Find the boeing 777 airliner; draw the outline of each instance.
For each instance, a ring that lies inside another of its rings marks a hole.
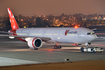
[[[72,27],[56,28],[19,28],[19,27],[16,21],[14,16],[11,11],[10,8],[7,8],[8,12],[11,25],[11,29],[13,30],[8,31],[9,35],[10,33],[9,38],[16,38],[23,41],[27,42],[28,46],[32,49],[37,49],[41,47],[42,47],[42,41],[47,42],[54,42],[55,44],[58,43],[69,43],[74,44],[76,45],[85,43],[87,45],[92,41],[96,39],[96,35],[95,34],[92,30],[85,28],[81,27],[77,28]]]

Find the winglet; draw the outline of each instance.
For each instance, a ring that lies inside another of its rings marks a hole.
[[[13,14],[12,13],[10,8],[7,8],[8,12],[11,25],[12,30],[17,30],[19,27],[17,23]]]

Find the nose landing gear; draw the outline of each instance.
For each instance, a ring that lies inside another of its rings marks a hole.
[[[81,52],[84,52],[84,49],[88,49],[91,44],[90,42],[86,43],[85,44],[86,48],[81,47],[80,51],[81,49]]]
[[[86,48],[87,48],[92,44],[89,42],[87,43],[85,43]]]

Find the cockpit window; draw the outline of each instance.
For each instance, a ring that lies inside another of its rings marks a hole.
[[[94,33],[87,33],[87,35],[92,35],[96,33]]]

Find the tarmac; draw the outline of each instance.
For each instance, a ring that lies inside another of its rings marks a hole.
[[[12,40],[7,37],[0,37],[0,66],[9,66],[13,65],[11,66],[17,65],[32,64],[48,63],[63,62],[67,62],[66,59],[69,59],[69,61],[80,61],[95,60],[105,60],[105,52],[101,53],[93,53],[85,52],[83,53],[79,50],[81,49],[77,49],[80,47],[76,47],[69,44],[63,44],[65,45],[60,44],[64,47],[73,47],[76,49],[71,48],[73,49],[53,49],[53,44],[49,45],[51,44],[45,44],[42,46],[43,47],[37,50],[30,50],[26,42],[24,42],[17,40],[16,39]],[[93,40],[92,45],[94,47],[96,46],[104,48],[105,51],[105,39],[98,39],[94,41]]]

